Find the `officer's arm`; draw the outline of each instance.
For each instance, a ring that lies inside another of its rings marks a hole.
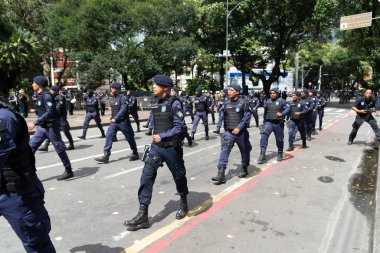
[[[62,108],[63,110],[65,104],[64,101],[64,97],[62,96],[61,95],[58,99],[56,106],[57,111],[62,111]]]
[[[248,123],[249,125],[249,123],[251,119],[251,113],[249,109],[249,106],[247,102],[245,102],[244,105],[244,113],[243,117],[237,127],[237,128],[241,130],[241,129],[245,128]]]
[[[304,104],[302,107],[302,111],[300,113],[301,115],[305,115],[308,111],[308,109]]]
[[[132,107],[134,106],[136,102],[136,98],[135,97],[131,97],[129,106]]]
[[[4,109],[0,111],[0,171],[5,165],[8,157],[11,150],[17,147],[16,146],[14,142],[18,127],[18,123],[16,119],[14,119],[11,117],[7,117],[7,115],[2,115],[1,111],[5,111]]]
[[[256,97],[256,100],[254,100],[256,105],[255,105],[254,109],[256,109],[257,110],[259,106],[259,101]]]
[[[288,103],[284,102],[283,101],[282,108],[282,116],[284,116],[288,115],[290,111],[290,107]]]
[[[184,116],[182,108],[180,102],[177,100],[175,100],[172,104],[173,115],[174,119],[173,122],[173,128],[163,133],[160,133],[159,135],[161,139],[172,137],[181,133],[183,128],[184,122]]]
[[[54,117],[54,109],[53,107],[54,105],[52,96],[49,94],[45,94],[44,97],[44,105],[46,110],[45,113],[38,117],[37,120],[33,123],[36,125],[38,125],[43,121],[50,119]]]
[[[89,106],[95,106],[97,102],[96,97],[94,100],[94,96],[93,99],[92,97],[90,101],[86,100],[86,104],[84,105]]]
[[[221,111],[219,121],[223,122],[224,120],[225,114],[224,116],[225,102],[222,106],[221,104],[220,113]]]
[[[121,102],[121,107],[119,112],[113,118],[114,119],[117,121],[121,120],[119,119],[121,118],[125,115],[127,108],[127,99],[124,95],[121,99],[120,104]]]

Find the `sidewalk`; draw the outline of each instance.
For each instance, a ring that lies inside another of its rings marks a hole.
[[[82,129],[84,120],[85,118],[85,111],[83,110],[75,110],[73,115],[68,115],[67,118],[70,125],[71,129]],[[111,111],[106,109],[105,114],[105,115],[101,117],[102,126],[108,126],[110,123],[110,115]],[[146,122],[148,118],[150,113],[149,109],[145,111],[138,111],[139,119],[140,122]],[[36,114],[34,112],[30,112],[28,117],[26,118],[26,122],[28,123],[30,122],[34,122],[37,118]],[[96,127],[96,124],[94,120],[92,120],[91,119],[89,128]],[[131,122],[134,123],[134,119],[130,116]],[[33,131],[29,133],[34,133],[34,131]]]

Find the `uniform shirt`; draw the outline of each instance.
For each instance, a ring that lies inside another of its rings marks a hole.
[[[192,108],[193,106],[193,102],[191,97],[190,96],[186,96],[184,100],[184,103],[187,108]]]
[[[213,111],[214,107],[215,102],[214,104],[214,98],[212,97],[207,97],[208,101],[207,105],[210,111]]]
[[[218,100],[217,111],[220,111],[223,105],[228,99],[229,98],[226,94],[225,96],[221,96],[219,102]]]
[[[43,100],[41,104],[39,104],[40,102],[41,101],[37,100],[37,108],[36,108],[38,111],[38,107],[45,107],[45,113],[38,117],[36,121],[34,123],[35,125],[39,125],[40,123],[44,121],[51,120],[55,119],[56,112],[55,108],[55,104],[54,100],[52,96],[49,92],[46,92],[43,96]],[[39,95],[40,95],[40,93],[36,94]]]
[[[313,97],[308,97],[307,99],[309,102],[309,112],[314,111],[312,110],[316,109],[316,97],[312,96]]]
[[[288,105],[286,102],[286,101],[280,98],[275,99],[277,100],[272,100],[274,103],[274,101],[278,102],[280,107],[281,107],[282,111],[281,114],[282,112],[282,117],[287,116],[290,111],[289,103]],[[265,111],[266,111],[268,104],[268,100],[264,100],[263,105]],[[265,113],[264,114],[265,116]]]
[[[192,101],[195,106],[196,102],[194,101],[200,101],[197,103],[204,103],[205,105],[205,109],[207,112],[207,98],[206,96],[202,94],[203,95],[197,96],[195,96]]]
[[[137,109],[137,98],[134,96],[127,96],[128,101],[128,105],[130,109],[135,110],[133,109]]]
[[[90,97],[92,98],[88,97],[85,101],[85,106],[88,107],[94,107],[96,111],[98,108],[98,101],[96,97],[94,96]]]
[[[71,101],[74,97],[75,96],[71,93],[67,93],[66,96],[67,101],[71,102]]]
[[[63,95],[59,94],[54,97],[56,104],[56,109],[58,114],[61,115],[65,115],[67,113],[66,106],[66,99]]]
[[[304,102],[305,101],[298,100],[300,101],[293,101],[293,100],[290,102],[288,102],[290,108],[289,115],[291,115],[292,105],[297,105],[295,106],[301,107],[300,116],[300,118],[305,115],[308,111],[308,108]]]
[[[254,98],[250,98],[249,101],[251,112],[253,112],[253,109],[257,110],[259,106],[259,99],[256,97],[252,97]]]
[[[237,128],[241,130],[245,128],[248,123],[249,125],[249,123],[251,119],[251,113],[249,109],[249,105],[245,100],[244,102],[244,112],[243,117],[240,122],[236,128]],[[224,121],[225,113],[225,107],[231,104],[231,99],[228,99],[223,105],[221,108],[220,120],[223,122]],[[237,100],[241,100],[243,99],[237,98]],[[235,99],[234,101],[236,101]]]
[[[364,97],[357,100],[356,101],[353,106],[354,107],[355,107],[359,110],[370,110],[375,108],[376,104],[376,100],[372,98],[371,98],[368,100],[367,101]],[[364,117],[368,115],[369,114],[358,114],[358,116]]]
[[[327,102],[326,101],[323,97],[320,97],[316,99],[317,105],[316,104],[317,109],[324,109],[326,105]]]
[[[15,100],[13,99],[17,99],[17,97],[13,95],[9,95],[11,96],[8,96],[8,101]],[[10,102],[11,105],[15,107],[16,105],[17,107],[17,101],[13,101],[15,102]]]
[[[16,146],[14,140],[16,137],[17,132],[19,127],[18,120],[15,114],[7,109],[1,108],[0,111],[0,166],[0,170],[3,169],[7,161],[9,154],[12,150],[16,148]],[[5,103],[1,102],[0,103],[4,104]]]
[[[158,133],[161,139],[168,138],[181,134],[183,130],[184,124],[184,116],[183,111],[180,100],[175,100],[172,102],[173,120],[173,128],[166,131],[162,133]],[[170,98],[170,96],[166,96],[158,100],[158,104],[162,104],[163,103]]]
[[[126,96],[121,94],[116,94],[113,99],[117,99],[119,96],[123,96],[120,99],[120,109],[118,113],[112,118],[116,120],[116,122],[117,122],[125,116],[127,112],[128,104],[127,98]]]

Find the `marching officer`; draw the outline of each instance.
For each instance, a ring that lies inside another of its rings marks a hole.
[[[308,112],[308,109],[303,102],[300,101],[301,96],[301,92],[297,91],[293,93],[293,101],[292,101],[288,103],[290,108],[289,118],[290,118],[288,122],[287,122],[289,138],[289,148],[286,150],[290,152],[294,150],[294,143],[293,145],[296,130],[298,129],[300,133],[302,141],[302,148],[306,148],[307,147],[306,142],[306,137],[304,125],[303,120],[304,115]]]
[[[176,185],[177,191],[181,199],[180,206],[176,214],[176,219],[181,219],[185,217],[188,211],[187,199],[188,191],[186,173],[183,157],[183,150],[181,144],[181,138],[184,121],[183,109],[180,102],[177,98],[170,96],[170,90],[173,85],[173,80],[169,77],[161,74],[154,77],[153,92],[158,99],[158,103],[156,107],[152,108],[152,112],[154,124],[153,142],[150,150],[144,159],[145,163],[140,180],[141,184],[138,192],[138,196],[140,205],[138,213],[133,219],[124,222],[124,225],[128,227],[127,229],[132,231],[149,227],[148,207],[151,202],[153,186],[157,173],[158,168],[165,162],[172,174]]]
[[[194,141],[194,136],[198,126],[200,119],[202,119],[202,121],[205,127],[205,140],[209,140],[208,130],[209,132],[208,120],[207,109],[208,111],[207,104],[207,97],[202,94],[202,89],[198,86],[195,91],[196,95],[193,100],[193,102],[195,109],[195,113],[193,125],[192,130],[192,134],[191,136]]]
[[[74,106],[72,102],[75,97],[73,93],[72,95],[72,91],[70,89],[67,91],[66,98],[68,102],[67,105],[67,109],[69,113],[69,115],[73,115]]]
[[[15,111],[11,107],[0,101],[0,173],[1,177],[0,186],[0,216],[4,217],[21,241],[26,252],[31,253],[39,252],[54,253],[56,252],[49,236],[51,228],[50,218],[44,204],[44,189],[41,182],[36,175],[35,158],[29,144],[29,135],[27,125],[24,119]]]
[[[68,121],[67,120],[67,102],[65,96],[62,95],[61,91],[61,87],[57,85],[56,85],[51,88],[50,92],[53,97],[55,101],[57,116],[57,122],[59,127],[61,131],[63,131],[69,142],[69,147],[68,145],[67,150],[73,150],[74,148],[74,144],[72,136],[70,132],[70,126]],[[38,149],[40,151],[48,151],[48,147],[50,143],[49,139],[46,139],[45,144]]]
[[[214,133],[219,134],[220,132],[221,126],[222,128],[223,119],[221,118],[222,110],[221,110],[224,104],[228,99],[228,89],[223,89],[221,93],[221,95],[218,102],[217,109],[219,117],[218,116],[218,121],[216,130],[213,131]]]
[[[215,125],[215,101],[212,91],[208,91],[207,93],[208,103],[208,110],[211,115],[212,121],[212,125]]]
[[[50,93],[45,88],[48,84],[48,80],[43,76],[37,76],[33,78],[33,82],[32,86],[34,91],[38,93],[36,104],[36,108],[38,116],[36,121],[28,124],[28,129],[29,131],[33,130],[37,125],[38,127],[32,138],[30,139],[29,144],[33,153],[35,153],[38,148],[42,143],[45,139],[49,139],[52,143],[65,168],[65,172],[56,179],[59,180],[64,180],[70,178],[74,176],[71,166],[71,164],[66,152],[66,148],[62,140],[57,122],[56,113],[55,101]]]
[[[309,97],[314,108],[312,112],[311,132],[312,135],[316,135],[316,122],[318,114],[317,107],[317,91],[314,90],[310,90],[309,93]]]
[[[373,117],[372,113],[376,111],[376,102],[374,98],[372,97],[373,93],[372,90],[368,89],[364,92],[364,96],[356,101],[352,107],[352,110],[356,112],[357,114],[356,118],[352,126],[353,128],[349,136],[349,138],[348,145],[352,145],[353,142],[356,136],[359,129],[364,122],[366,122],[370,125],[374,132],[378,141],[380,142],[380,130],[377,123],[376,119]]]
[[[81,139],[86,139],[86,134],[89,126],[89,122],[93,119],[95,120],[97,126],[101,132],[101,138],[105,138],[106,137],[104,131],[104,130],[101,124],[101,120],[99,112],[99,107],[98,100],[94,95],[94,91],[92,90],[88,90],[87,93],[87,98],[85,99],[86,115],[83,126],[83,135],[77,137]]]
[[[229,91],[230,99],[224,103],[221,109],[221,117],[224,122],[225,130],[222,138],[221,151],[217,169],[218,167],[218,172],[217,176],[212,178],[213,181],[216,181],[221,184],[226,182],[225,176],[225,172],[229,156],[235,143],[237,144],[241,154],[242,164],[238,177],[242,178],[248,175],[247,169],[250,162],[250,152],[252,149],[249,139],[249,134],[246,127],[251,118],[251,113],[249,109],[249,103],[244,99],[240,99],[239,96],[241,89],[240,85],[231,85]]]
[[[187,90],[186,95],[184,100],[185,110],[185,115],[188,111],[189,112],[191,119],[191,123],[193,123],[194,119],[193,106],[193,102],[191,97],[190,96],[190,92],[188,91]]]
[[[108,163],[111,154],[112,144],[114,139],[116,135],[119,130],[123,133],[130,146],[133,153],[129,160],[130,161],[138,160],[139,158],[137,150],[137,146],[134,138],[134,134],[129,117],[128,106],[128,101],[126,96],[121,93],[121,84],[116,82],[111,84],[111,94],[112,96],[110,101],[111,113],[111,123],[107,131],[106,140],[104,148],[104,156],[100,158],[95,158],[96,161],[104,163]]]
[[[312,115],[312,111],[314,110],[314,106],[311,101],[311,99],[307,96],[309,95],[309,91],[306,89],[304,89],[301,93],[301,100],[306,107],[308,108],[308,112],[306,114],[304,118],[304,126],[307,139],[307,141],[311,141],[311,133]]]
[[[179,96],[179,91],[178,87],[174,86],[171,91],[171,95],[177,98],[181,103],[183,109],[184,116],[186,112],[186,110],[184,104],[184,100],[183,98]],[[188,131],[188,129],[184,120],[184,125],[183,132],[184,136],[187,140],[190,147],[192,146],[192,139],[189,134]]]
[[[129,111],[135,122],[137,126],[137,132],[140,132],[140,125],[138,113],[137,102],[137,98],[134,96],[133,95],[131,90],[128,90],[127,93],[127,97],[129,109]]]
[[[278,154],[277,161],[283,161],[284,131],[284,118],[289,112],[289,106],[286,101],[279,97],[281,92],[276,88],[272,88],[270,92],[270,99],[264,101],[264,129],[261,130],[261,138],[260,142],[261,150],[260,156],[257,162],[260,164],[264,163],[266,159],[265,153],[268,145],[268,138],[273,131],[276,139],[276,143],[278,150]]]
[[[252,91],[249,95],[249,101],[250,105],[249,107],[251,108],[251,112],[255,120],[256,126],[257,128],[259,125],[259,121],[258,108],[260,103],[258,98],[257,98],[253,92]]]
[[[324,97],[322,92],[320,90],[317,94],[317,101],[316,99],[317,106],[316,104],[318,114],[319,122],[319,131],[322,131],[322,127],[324,114],[324,110],[326,106],[326,99]]]
[[[99,98],[100,110],[102,116],[106,115],[105,114],[106,105],[108,98],[107,94],[102,90],[101,90],[98,97]]]

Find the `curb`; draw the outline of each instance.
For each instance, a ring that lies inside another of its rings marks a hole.
[[[379,159],[377,168],[378,168],[377,172],[377,176],[375,202],[374,218],[373,231],[373,245],[372,252],[375,253],[380,253],[380,186],[379,188],[380,180],[380,175],[379,171],[380,163],[380,148],[379,150]]]

